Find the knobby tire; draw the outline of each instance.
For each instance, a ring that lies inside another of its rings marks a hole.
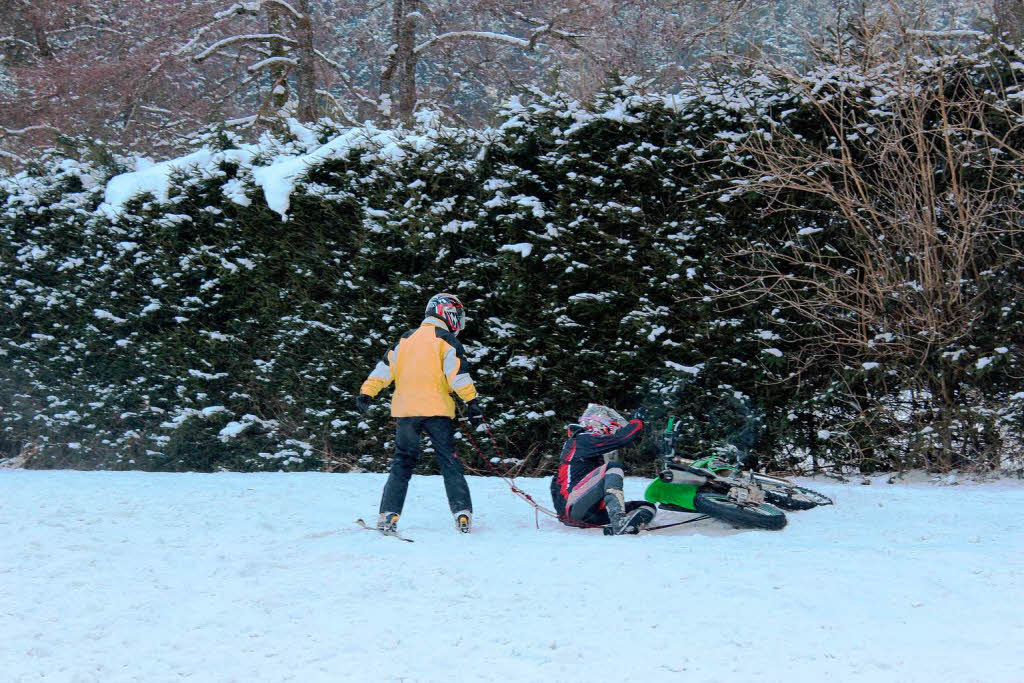
[[[728,522],[738,527],[778,530],[786,526],[787,520],[783,511],[768,503],[742,505],[730,499],[726,494],[711,492],[698,492],[694,499],[694,507],[699,512]]]
[[[829,505],[834,503],[831,499],[817,492],[803,487],[786,485],[763,481],[757,481],[765,495],[767,502],[785,510],[806,510],[822,505]]]

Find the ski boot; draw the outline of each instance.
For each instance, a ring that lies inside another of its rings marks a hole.
[[[468,534],[471,532],[472,520],[472,513],[468,510],[461,510],[461,511],[454,513],[454,521],[457,531],[461,533]]]
[[[623,535],[636,535],[648,524],[653,520],[656,512],[654,507],[648,504],[644,504],[637,507],[631,511],[618,516],[612,519],[611,523],[603,528],[603,533],[608,536]]]
[[[384,533],[397,533],[397,525],[400,515],[396,513],[386,512],[382,512],[379,516],[376,529]]]

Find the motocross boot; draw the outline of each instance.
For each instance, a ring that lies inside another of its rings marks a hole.
[[[606,489],[604,499],[605,506],[609,519],[609,524],[604,527],[604,535],[618,535],[623,533],[624,523],[627,516],[625,509],[624,495],[621,488],[612,488],[610,487]]]
[[[603,528],[604,535],[635,535],[654,519],[656,511],[652,505],[642,503],[630,511],[622,514],[617,517],[611,517],[611,523]]]

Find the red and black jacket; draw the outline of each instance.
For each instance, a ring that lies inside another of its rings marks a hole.
[[[587,474],[604,464],[603,454],[631,445],[642,437],[643,423],[640,419],[633,419],[614,433],[606,435],[595,434],[587,431],[580,425],[571,425],[570,436],[565,442],[561,451],[559,468],[551,483],[551,494],[554,507],[561,517],[565,513],[566,501],[570,492]]]

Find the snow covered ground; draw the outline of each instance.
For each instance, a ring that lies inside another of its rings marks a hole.
[[[328,681],[787,681],[1024,681],[1024,483],[1012,482],[942,486],[928,483],[864,486],[814,482],[813,487],[835,498],[837,505],[793,514],[783,532],[734,531],[711,520],[639,537],[605,538],[598,531],[565,529],[543,518],[537,531],[530,508],[495,479],[471,479],[477,512],[475,534],[459,537],[450,522],[439,477],[414,477],[401,529],[417,542],[405,543],[356,528],[353,519],[374,517],[383,475],[271,474],[170,474],[0,470],[0,681]],[[546,503],[546,480],[521,480],[522,487]],[[627,497],[640,497],[643,481],[627,480]]]

